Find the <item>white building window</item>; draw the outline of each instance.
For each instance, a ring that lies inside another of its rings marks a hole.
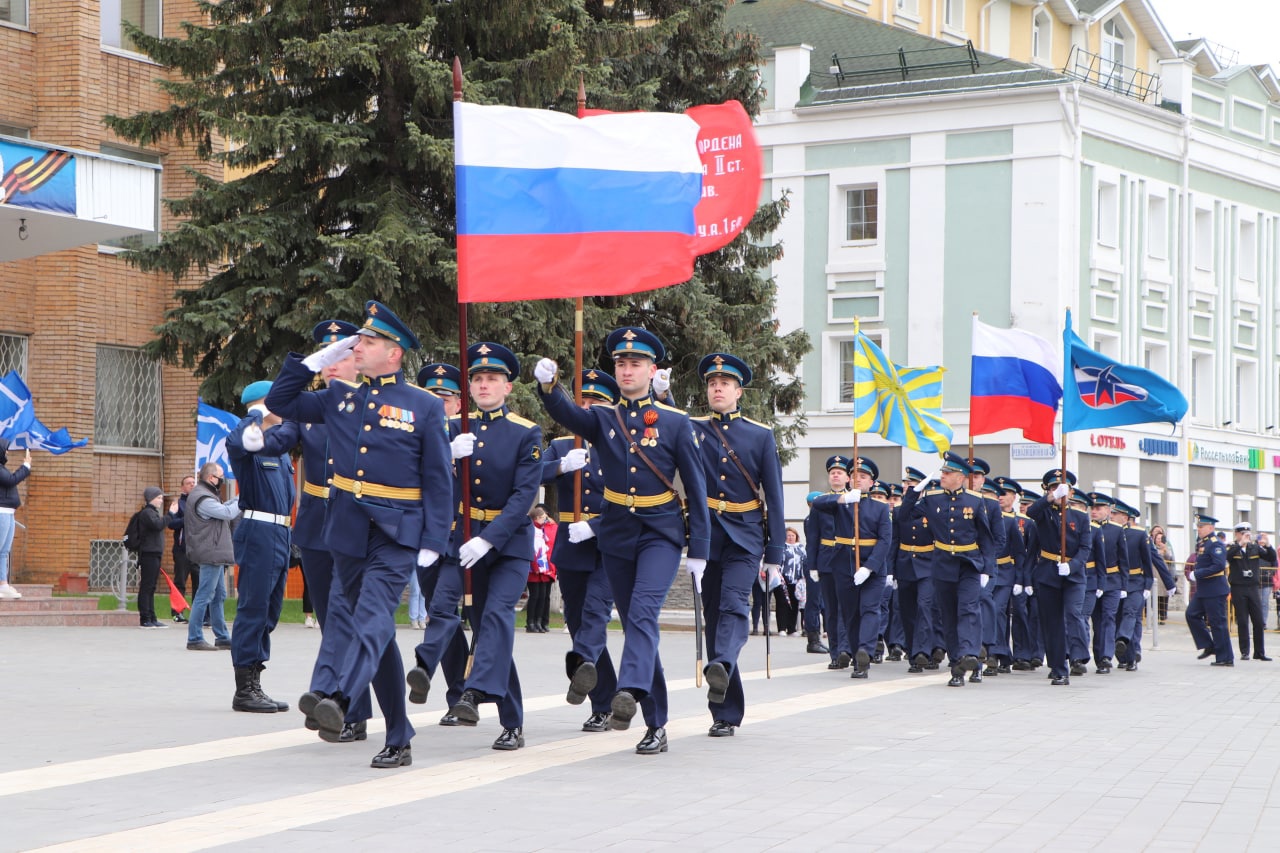
[[[1148,200],[1147,221],[1147,236],[1148,254],[1154,258],[1165,259],[1168,255],[1168,200],[1162,195],[1151,195]]]
[[[944,0],[943,5],[943,23],[947,27],[954,30],[963,31],[965,28],[964,0]]]
[[[161,165],[161,156],[106,144],[100,144],[99,149],[102,154],[121,159],[153,165]],[[100,246],[119,249],[132,249],[147,245],[158,243],[161,235],[156,231],[103,242]],[[156,223],[161,223],[161,184],[162,172],[156,172],[155,191],[152,201],[154,210],[153,219]]]
[[[1156,342],[1145,342],[1143,352],[1143,367],[1165,377],[1168,376],[1169,357],[1168,359],[1169,349],[1167,344]]]
[[[1241,219],[1239,229],[1239,239],[1237,249],[1237,270],[1240,278],[1249,281],[1257,281],[1257,227],[1256,222],[1250,219]]]
[[[1257,363],[1241,361],[1236,363],[1235,380],[1235,397],[1234,422],[1237,429],[1256,432],[1258,427],[1257,420],[1258,410]]]
[[[161,451],[160,432],[161,378],[159,363],[140,349],[100,345],[97,347],[94,444],[98,448],[155,451]]]
[[[1045,11],[1041,10],[1034,15],[1032,25],[1032,53],[1035,60],[1044,63],[1051,63],[1052,51],[1052,19]]]
[[[0,0],[0,20],[25,28],[28,24],[28,0]]]
[[[850,242],[873,241],[878,238],[878,188],[874,186],[846,189],[846,228],[845,241]]]
[[[918,15],[918,0],[896,0],[896,8],[898,12],[911,15]]]
[[[1126,63],[1126,42],[1131,36],[1118,13],[1104,23],[1102,32],[1100,80],[1104,87],[1119,90],[1125,86],[1123,67]]]
[[[1096,351],[1109,358],[1115,360],[1120,360],[1120,340],[1116,335],[1094,333],[1092,347]]]
[[[25,381],[26,377],[28,338],[23,335],[0,333],[0,376],[4,376],[15,370]]]
[[[1113,247],[1118,244],[1118,212],[1119,199],[1118,188],[1116,184],[1102,182],[1098,183],[1097,199],[1097,239],[1099,243]]]
[[[1211,354],[1203,352],[1194,352],[1191,356],[1189,401],[1193,420],[1202,423],[1212,422],[1214,405],[1213,396],[1213,358]]]
[[[838,401],[842,406],[851,406],[854,401],[854,367],[855,341],[851,338],[838,341],[838,368],[839,384]],[[883,349],[884,342],[882,333],[864,331],[863,334]]]
[[[1194,220],[1194,264],[1197,269],[1208,271],[1213,269],[1214,252],[1213,225],[1213,211],[1205,209],[1196,209]]]
[[[161,0],[100,0],[100,25],[101,43],[106,46],[137,52],[137,47],[124,31],[123,22],[128,21],[150,36],[159,37],[162,33]]]

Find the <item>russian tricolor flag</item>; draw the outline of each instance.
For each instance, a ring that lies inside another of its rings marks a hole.
[[[975,315],[973,322],[973,351],[971,373],[970,435],[984,435],[1011,428],[1021,429],[1024,438],[1039,443],[1054,444],[1054,420],[1062,397],[1062,360],[1048,341],[1031,333],[1015,329],[998,329],[980,322]]]
[[[697,148],[698,124],[686,115],[658,113],[617,113],[580,118],[553,111],[454,103],[459,302],[500,301],[633,293],[687,281],[693,273],[695,214],[702,190],[702,165]]]

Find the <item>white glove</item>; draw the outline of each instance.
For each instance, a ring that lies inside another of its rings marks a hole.
[[[1032,585],[1028,585],[1024,587],[1025,594],[1029,597],[1034,597],[1034,589]]]
[[[465,568],[469,568],[475,564],[493,548],[492,544],[480,537],[472,537],[460,547],[459,552],[460,563]]]
[[[891,574],[886,574],[886,586],[895,587],[896,582],[896,578]]]
[[[1143,592],[1143,596],[1144,602],[1149,601],[1151,593],[1151,591],[1144,589]]]
[[[844,504],[859,503],[861,499],[861,491],[858,489],[851,489],[842,493],[838,501],[839,503]]]
[[[652,380],[653,391],[660,396],[665,394],[670,388],[671,367],[657,370]]]
[[[259,402],[251,406],[247,410],[249,414],[256,414],[261,419],[267,417],[270,413],[267,407],[263,403]]]
[[[705,569],[707,560],[700,558],[687,558],[686,563],[687,570],[693,579],[696,591],[701,593],[701,582]]]
[[[939,479],[942,473],[942,469],[938,468],[924,479],[912,487],[913,491],[918,493],[923,492],[931,481]]]
[[[1022,594],[1024,589],[1022,585],[1018,584],[1014,584],[1012,588],[1012,594],[1016,596]]]
[[[815,570],[808,571],[808,576],[809,582],[814,583],[820,583],[820,578],[819,573]]]
[[[898,580],[894,577],[891,576],[892,586],[895,590],[899,588]]]
[[[1104,594],[1104,590],[1098,588],[1095,592],[1095,598],[1100,599]]]
[[[568,530],[569,542],[575,544],[587,541],[595,537],[595,531],[587,521],[577,521],[569,524]]]
[[[871,571],[864,567],[860,567],[854,574],[854,581],[855,585],[861,585],[870,577]]]
[[[1061,483],[1056,487],[1052,493],[1052,498],[1055,500],[1059,500],[1071,494],[1071,487],[1065,483]]]
[[[450,444],[452,459],[458,459],[471,456],[473,454],[476,437],[474,433],[460,433],[457,437],[452,440]]]
[[[348,356],[359,341],[359,335],[353,335],[329,344],[323,348],[303,359],[303,365],[313,372],[320,372],[325,368],[341,361]]]
[[[422,567],[431,567],[439,558],[439,553],[429,549],[419,549],[417,560],[417,564]]]
[[[980,575],[980,587],[985,589],[988,584],[990,580],[990,575],[984,573]]]
[[[534,375],[536,380],[542,384],[549,384],[555,381],[558,370],[557,363],[553,360],[547,358],[543,358],[538,361],[534,368]]]
[[[242,434],[242,445],[244,449],[249,452],[255,452],[261,450],[265,445],[262,428],[256,424],[251,424],[245,428]]]
[[[1057,565],[1058,576],[1065,577],[1070,574],[1070,562],[1059,562]]]
[[[575,448],[568,451],[564,457],[562,457],[559,463],[559,473],[564,474],[579,470],[587,466],[588,458],[588,450],[584,448]]]
[[[1126,590],[1121,590],[1119,596],[1120,599],[1124,599],[1127,598],[1128,594]]]

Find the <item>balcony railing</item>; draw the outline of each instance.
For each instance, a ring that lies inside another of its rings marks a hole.
[[[1142,102],[1157,103],[1160,78],[1156,75],[1120,64],[1077,47],[1073,47],[1063,71],[1066,75],[1115,92]]]

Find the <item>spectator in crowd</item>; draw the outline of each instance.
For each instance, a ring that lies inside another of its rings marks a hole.
[[[139,518],[142,534],[139,552],[140,577],[137,600],[140,628],[161,628],[169,626],[158,622],[154,607],[154,600],[164,546],[164,532],[166,525],[161,509],[164,497],[162,490],[155,486],[147,486],[143,492],[144,503]]]
[[[1265,606],[1260,580],[1261,573],[1259,548],[1253,540],[1250,522],[1241,522],[1235,526],[1234,540],[1226,549],[1231,602],[1235,612],[1237,625],[1237,636],[1241,659],[1248,659],[1250,655],[1250,628],[1252,628],[1252,656],[1255,660],[1270,661],[1264,650],[1264,631],[1263,611]]]
[[[800,543],[799,531],[792,527],[786,527],[786,541],[782,566],[783,584],[774,590],[779,632],[792,636],[797,633],[799,613],[799,605],[797,595],[797,586],[805,569],[806,553],[804,545]]]
[[[410,573],[408,589],[408,615],[411,629],[426,629],[426,602],[421,587],[417,572]]]
[[[547,633],[549,629],[550,599],[551,586],[556,577],[555,567],[550,558],[558,526],[549,516],[545,505],[539,503],[530,513],[534,528],[534,558],[531,562],[527,585],[528,591],[528,603],[525,610],[527,633]]]
[[[15,511],[21,504],[17,486],[30,475],[31,459],[30,450],[26,451],[24,460],[17,470],[10,472],[7,468],[9,440],[0,437],[0,598],[11,599],[22,598],[21,594],[9,583],[10,567],[10,557],[16,524]]]
[[[1269,610],[1266,599],[1269,590],[1274,590],[1276,586],[1277,566],[1277,551],[1271,544],[1267,533],[1259,533],[1257,539],[1260,554],[1261,577],[1264,630],[1269,620]],[[1276,605],[1278,613],[1278,620],[1280,620],[1280,599],[1277,599]]]
[[[175,586],[181,595],[186,598],[187,581],[190,576],[191,596],[186,600],[193,601],[198,588],[198,572],[186,555],[183,537],[183,522],[187,497],[195,484],[195,477],[188,475],[182,479],[179,496],[170,503],[166,520],[167,525],[173,532],[172,556],[174,569],[173,580]],[[175,623],[184,623],[188,620],[180,612],[172,610],[172,598],[171,603],[171,617]]]
[[[187,649],[195,651],[230,650],[231,642],[224,615],[225,586],[224,572],[234,561],[231,523],[239,516],[238,497],[222,501],[218,490],[223,481],[224,469],[216,462],[207,462],[200,468],[198,481],[188,498],[190,511],[184,520],[184,535],[188,555],[201,576],[189,616]],[[210,645],[205,639],[202,626],[207,619],[214,634],[216,644]]]
[[[1176,566],[1172,547],[1168,543],[1166,533],[1163,527],[1155,524],[1151,529],[1149,538],[1151,545],[1164,561],[1167,566]],[[1158,618],[1159,624],[1166,624],[1168,613],[1170,591],[1162,585],[1158,593]]]

